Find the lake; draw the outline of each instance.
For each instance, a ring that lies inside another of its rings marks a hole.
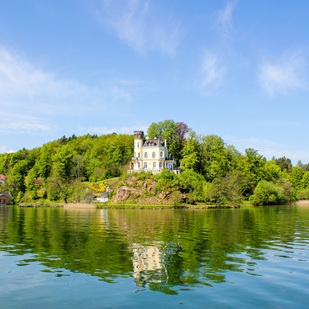
[[[10,206],[0,206],[0,308],[144,308],[223,308],[309,308],[309,206],[246,207],[238,209],[198,210],[145,210],[70,209],[41,207],[33,208]]]

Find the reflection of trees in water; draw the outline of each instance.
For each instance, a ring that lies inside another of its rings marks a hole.
[[[85,210],[81,211],[46,208],[26,209],[11,207],[7,213],[0,212],[0,221],[5,231],[0,229],[0,237],[2,249],[17,255],[22,255],[30,252],[35,255],[21,263],[36,261],[47,267],[44,271],[54,271],[59,275],[62,267],[73,272],[91,274],[106,282],[115,282],[116,278],[133,276],[137,285],[170,294],[178,293],[173,289],[185,289],[195,286],[226,282],[227,272],[245,272],[254,275],[258,272],[255,268],[256,260],[265,259],[265,250],[275,248],[277,244],[292,242],[295,237],[294,232],[295,220],[301,220],[301,214],[297,208],[274,208],[193,211],[173,210]],[[302,222],[308,226],[308,212],[304,212]]]

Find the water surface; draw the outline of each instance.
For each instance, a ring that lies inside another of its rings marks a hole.
[[[152,308],[237,308],[245,307],[258,308],[308,308],[309,258],[309,207],[304,206],[298,207],[294,206],[212,210],[79,210],[56,208],[25,208],[0,206],[0,308],[135,308],[145,306]]]

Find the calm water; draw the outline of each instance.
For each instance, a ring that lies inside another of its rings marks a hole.
[[[56,208],[23,208],[2,206],[0,210],[0,308],[144,308],[244,308],[309,308],[309,207],[272,207],[224,210],[70,210]]]

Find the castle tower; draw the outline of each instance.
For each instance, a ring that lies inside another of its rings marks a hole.
[[[144,138],[144,132],[142,131],[134,131],[134,157],[138,159],[136,160],[135,164],[135,168],[133,169],[138,169],[143,167],[143,162],[142,157],[143,159],[142,153],[142,149]],[[138,166],[139,164],[139,168]]]

